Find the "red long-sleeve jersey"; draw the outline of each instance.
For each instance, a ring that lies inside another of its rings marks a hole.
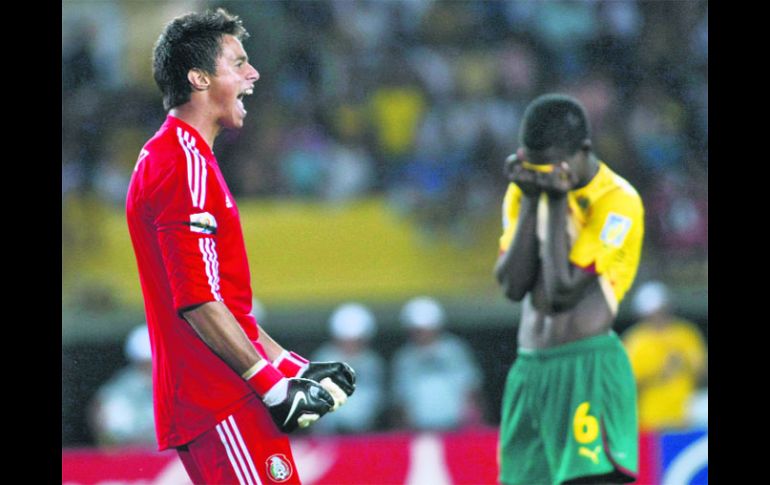
[[[160,450],[185,444],[215,425],[239,408],[252,391],[242,378],[209,348],[180,313],[184,309],[207,302],[220,301],[227,306],[252,341],[258,338],[257,322],[251,314],[252,297],[248,264],[238,210],[210,147],[192,126],[170,115],[141,151],[128,188],[126,208],[128,226],[136,258],[152,345],[154,398],[156,433]]]

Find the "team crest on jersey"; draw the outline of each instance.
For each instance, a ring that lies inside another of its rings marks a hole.
[[[614,247],[621,247],[632,225],[632,222],[630,218],[614,213],[609,213],[601,232],[600,239],[605,243]]]
[[[292,467],[284,454],[273,454],[266,460],[266,464],[268,475],[272,480],[279,483],[287,481],[292,475],[293,471]]]
[[[216,234],[217,230],[217,222],[214,216],[207,212],[190,214],[190,222],[186,224],[190,225],[190,230],[195,233],[210,234],[208,235]]]

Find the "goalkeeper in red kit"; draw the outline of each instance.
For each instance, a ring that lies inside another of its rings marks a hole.
[[[126,210],[128,226],[137,262],[152,347],[154,409],[159,450],[175,449],[193,483],[242,484],[300,483],[287,434],[308,425],[344,403],[355,389],[355,372],[343,362],[311,362],[280,346],[260,327],[251,313],[252,295],[248,263],[237,205],[224,179],[211,147],[222,129],[241,129],[246,115],[242,98],[251,94],[260,75],[250,62],[241,42],[248,35],[239,18],[221,10],[182,15],[168,23],[156,43],[153,54],[153,73],[169,115],[160,128],[141,150],[128,189]]]

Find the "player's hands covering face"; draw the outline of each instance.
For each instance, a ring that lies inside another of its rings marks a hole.
[[[516,184],[521,190],[524,195],[530,197],[538,197],[542,189],[542,180],[546,174],[541,172],[536,171],[525,168],[523,164],[524,160],[523,154],[523,150],[519,149],[517,152],[509,156],[505,161],[504,168],[504,172],[509,181]]]
[[[542,173],[537,180],[537,185],[551,197],[554,198],[562,197],[575,188],[579,182],[577,174],[571,169],[567,162],[560,162],[553,165],[553,170],[548,173]]]

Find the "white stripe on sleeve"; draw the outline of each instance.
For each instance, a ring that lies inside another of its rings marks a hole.
[[[193,188],[193,205],[197,207],[201,207],[199,200],[200,198],[200,180],[201,176],[200,169],[200,157],[198,151],[190,148],[193,154],[195,161],[194,165]]]
[[[201,183],[199,191],[199,206],[202,210],[204,208],[206,196],[206,189],[207,169],[205,157],[200,154],[201,173]],[[196,148],[196,154],[199,154]]]
[[[212,270],[214,278],[213,283],[213,289],[220,301],[222,300],[220,292],[220,280],[219,267],[218,256],[216,250],[216,242],[212,239],[208,239],[209,243],[208,248],[211,255],[212,261]]]
[[[219,285],[218,264],[216,252],[213,246],[213,240],[209,238],[201,238],[199,241],[199,249],[202,254],[209,286],[213,295],[217,301],[222,301],[222,298],[219,292]]]
[[[203,209],[205,203],[207,171],[206,159],[200,153],[196,146],[197,139],[188,132],[177,127],[177,134],[181,145],[187,158],[188,184],[191,195],[193,206]]]
[[[186,142],[185,137],[190,135],[186,132],[183,133],[182,129],[178,127],[177,132],[179,142],[182,148],[185,153],[187,164],[187,171],[188,187],[190,191],[193,202],[193,206],[195,206],[195,196],[193,192],[193,182],[192,178],[193,170],[192,165],[191,154]]]

